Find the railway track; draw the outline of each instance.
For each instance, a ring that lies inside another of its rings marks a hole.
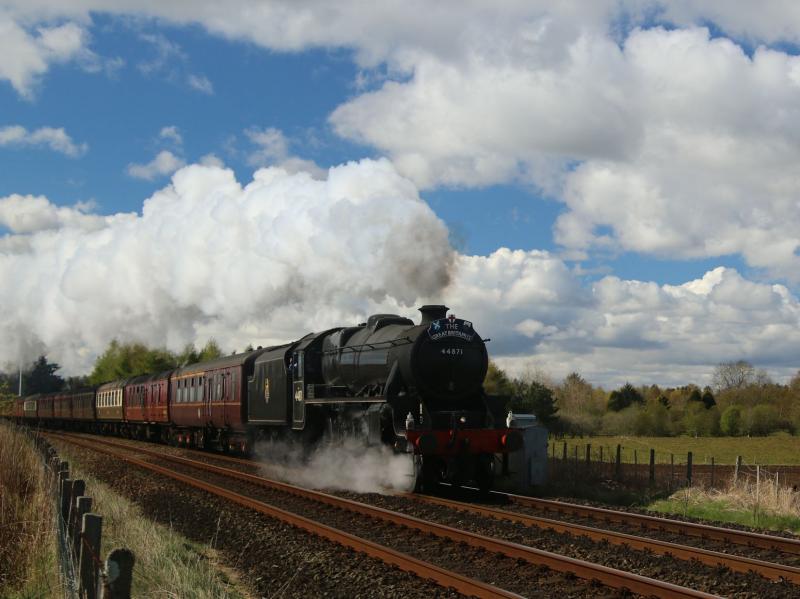
[[[633,524],[643,529],[672,532],[682,535],[714,540],[732,544],[774,550],[789,554],[800,555],[800,540],[753,532],[677,520],[666,518],[571,503],[496,492],[492,492],[493,496],[500,498],[509,503],[533,508],[539,511],[579,517],[604,522],[611,522],[629,525]]]
[[[401,561],[401,557],[410,557],[374,543],[367,549],[357,547],[362,539],[331,527],[319,528],[319,523],[208,482],[119,452],[134,451],[185,468],[190,468],[269,489],[393,525],[436,537],[443,541],[465,545],[511,558],[518,561],[572,574],[589,581],[647,596],[666,597],[710,597],[714,595],[601,565],[493,538],[332,495],[302,488],[231,469],[138,447],[133,447],[105,440],[87,439],[70,435],[57,435],[55,437],[94,451],[99,451],[138,466],[172,478],[269,515],[359,551],[363,551],[421,576],[433,579],[444,586],[452,587],[467,595],[505,597],[520,596],[457,574],[457,579],[448,579],[451,574],[429,563]]]

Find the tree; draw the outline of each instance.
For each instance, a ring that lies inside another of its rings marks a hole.
[[[557,395],[560,408],[564,411],[576,412],[597,411],[593,405],[593,388],[578,372],[573,372],[566,376],[561,386],[557,390]]]
[[[644,404],[644,399],[640,392],[629,383],[627,383],[618,390],[612,391],[609,397],[608,404],[609,410],[618,412],[634,404]]]
[[[212,337],[206,344],[200,352],[198,356],[200,362],[205,361],[213,360],[219,358],[223,356],[223,352],[219,346]]]
[[[742,416],[741,409],[735,405],[730,405],[722,414],[720,420],[720,427],[723,434],[729,436],[738,436],[742,431]]]
[[[694,402],[701,403],[703,402],[702,397],[700,390],[696,387],[694,387],[689,395],[687,402]]]
[[[33,367],[31,371],[23,375],[23,390],[26,395],[30,395],[40,393],[47,393],[59,391],[64,387],[64,379],[54,373],[61,368],[58,364],[53,363],[49,363],[43,354],[33,363]]]
[[[723,391],[731,389],[739,389],[753,385],[762,385],[769,384],[770,380],[768,374],[763,370],[757,370],[751,363],[743,360],[724,362],[717,365],[712,376],[713,385],[719,391]]]
[[[671,404],[669,399],[666,395],[662,394],[658,396],[657,400],[659,404],[668,410],[671,408]]]
[[[550,389],[539,382],[516,380],[514,384],[513,396],[508,408],[514,412],[533,413],[541,423],[547,426],[555,423],[558,410],[553,393]]]
[[[706,408],[706,409],[710,409],[712,407],[716,405],[716,401],[710,387],[706,386],[704,389],[702,396],[702,401]]]
[[[94,385],[144,374],[163,372],[177,367],[178,363],[175,355],[165,349],[150,349],[140,343],[123,343],[113,340],[107,349],[97,360],[94,368],[89,378],[89,382]]]
[[[490,361],[488,367],[486,376],[484,380],[484,390],[489,395],[495,395],[510,396],[514,393],[514,388],[512,383],[505,371],[498,367],[494,362]]]

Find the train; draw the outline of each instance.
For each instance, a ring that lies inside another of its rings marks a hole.
[[[310,449],[324,442],[355,438],[367,445],[384,445],[399,453],[408,453],[413,461],[414,488],[419,491],[430,490],[440,483],[473,484],[485,492],[493,486],[496,456],[520,449],[523,440],[520,431],[507,425],[503,399],[486,395],[483,385],[488,366],[487,344],[470,321],[455,317],[445,305],[424,305],[419,323],[395,314],[376,314],[356,326],[339,327],[308,334],[295,341],[188,365],[173,370],[109,382],[88,390],[18,398],[13,415],[18,422],[44,428],[55,428],[160,441],[174,445],[250,454],[260,441],[288,440]]]

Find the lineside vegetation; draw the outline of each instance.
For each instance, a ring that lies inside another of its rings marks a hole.
[[[0,422],[0,597],[11,599],[32,597],[41,598],[53,598],[62,596],[56,551],[56,529],[52,490],[41,458],[29,436],[10,424]]]
[[[147,519],[137,505],[117,493],[107,485],[92,476],[81,464],[80,455],[71,451],[69,445],[57,444],[60,458],[69,461],[73,477],[85,479],[87,491],[93,498],[93,511],[103,516],[102,554],[106,555],[115,547],[129,548],[135,555],[132,592],[132,597],[191,597],[197,599],[247,599],[251,595],[233,575],[220,566],[213,547],[200,545],[187,539],[170,528]]]

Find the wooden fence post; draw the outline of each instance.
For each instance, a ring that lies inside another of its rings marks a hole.
[[[132,579],[132,573],[135,560],[134,554],[130,551],[126,549],[115,549],[109,555],[105,563],[105,570],[107,574],[102,587],[103,591],[101,595],[102,599],[130,599]]]
[[[86,513],[83,518],[80,536],[81,540],[79,562],[79,579],[83,597],[87,599],[97,599],[98,578],[97,573],[101,545],[102,517],[96,514]]]
[[[649,483],[654,486],[655,482],[655,451],[652,447],[650,450],[649,463]]]
[[[670,477],[669,490],[671,491],[673,487],[674,479],[674,454],[670,453]]]
[[[68,533],[72,535],[72,531],[75,526],[76,502],[77,497],[83,496],[85,492],[85,480],[73,480],[73,482],[69,500],[69,505],[66,523]]]
[[[615,476],[616,480],[621,480],[621,446],[619,443],[616,448],[616,466]]]
[[[712,455],[711,460],[711,473],[710,488],[712,489],[714,488],[715,461],[715,459]]]
[[[567,443],[565,440],[563,443],[563,447],[562,458],[564,462],[566,462],[568,458],[567,447]]]
[[[68,520],[70,508],[70,503],[72,495],[72,491],[74,480],[66,478],[61,481],[60,490],[60,507],[61,519],[65,526],[65,528],[68,524]]]
[[[638,450],[634,449],[634,480],[638,483],[639,476],[638,475]]]
[[[79,558],[81,543],[81,528],[83,520],[83,515],[88,513],[91,511],[92,501],[92,497],[82,496],[76,497],[76,503],[74,525],[70,532],[73,545],[73,552],[76,559]]]
[[[687,486],[692,486],[692,453],[690,450],[687,454],[687,475],[686,473]]]
[[[738,481],[739,473],[741,467],[742,461],[742,457],[737,455],[734,473],[734,483],[735,485]]]
[[[590,465],[591,459],[591,444],[587,443],[585,453],[585,458],[587,469]]]

